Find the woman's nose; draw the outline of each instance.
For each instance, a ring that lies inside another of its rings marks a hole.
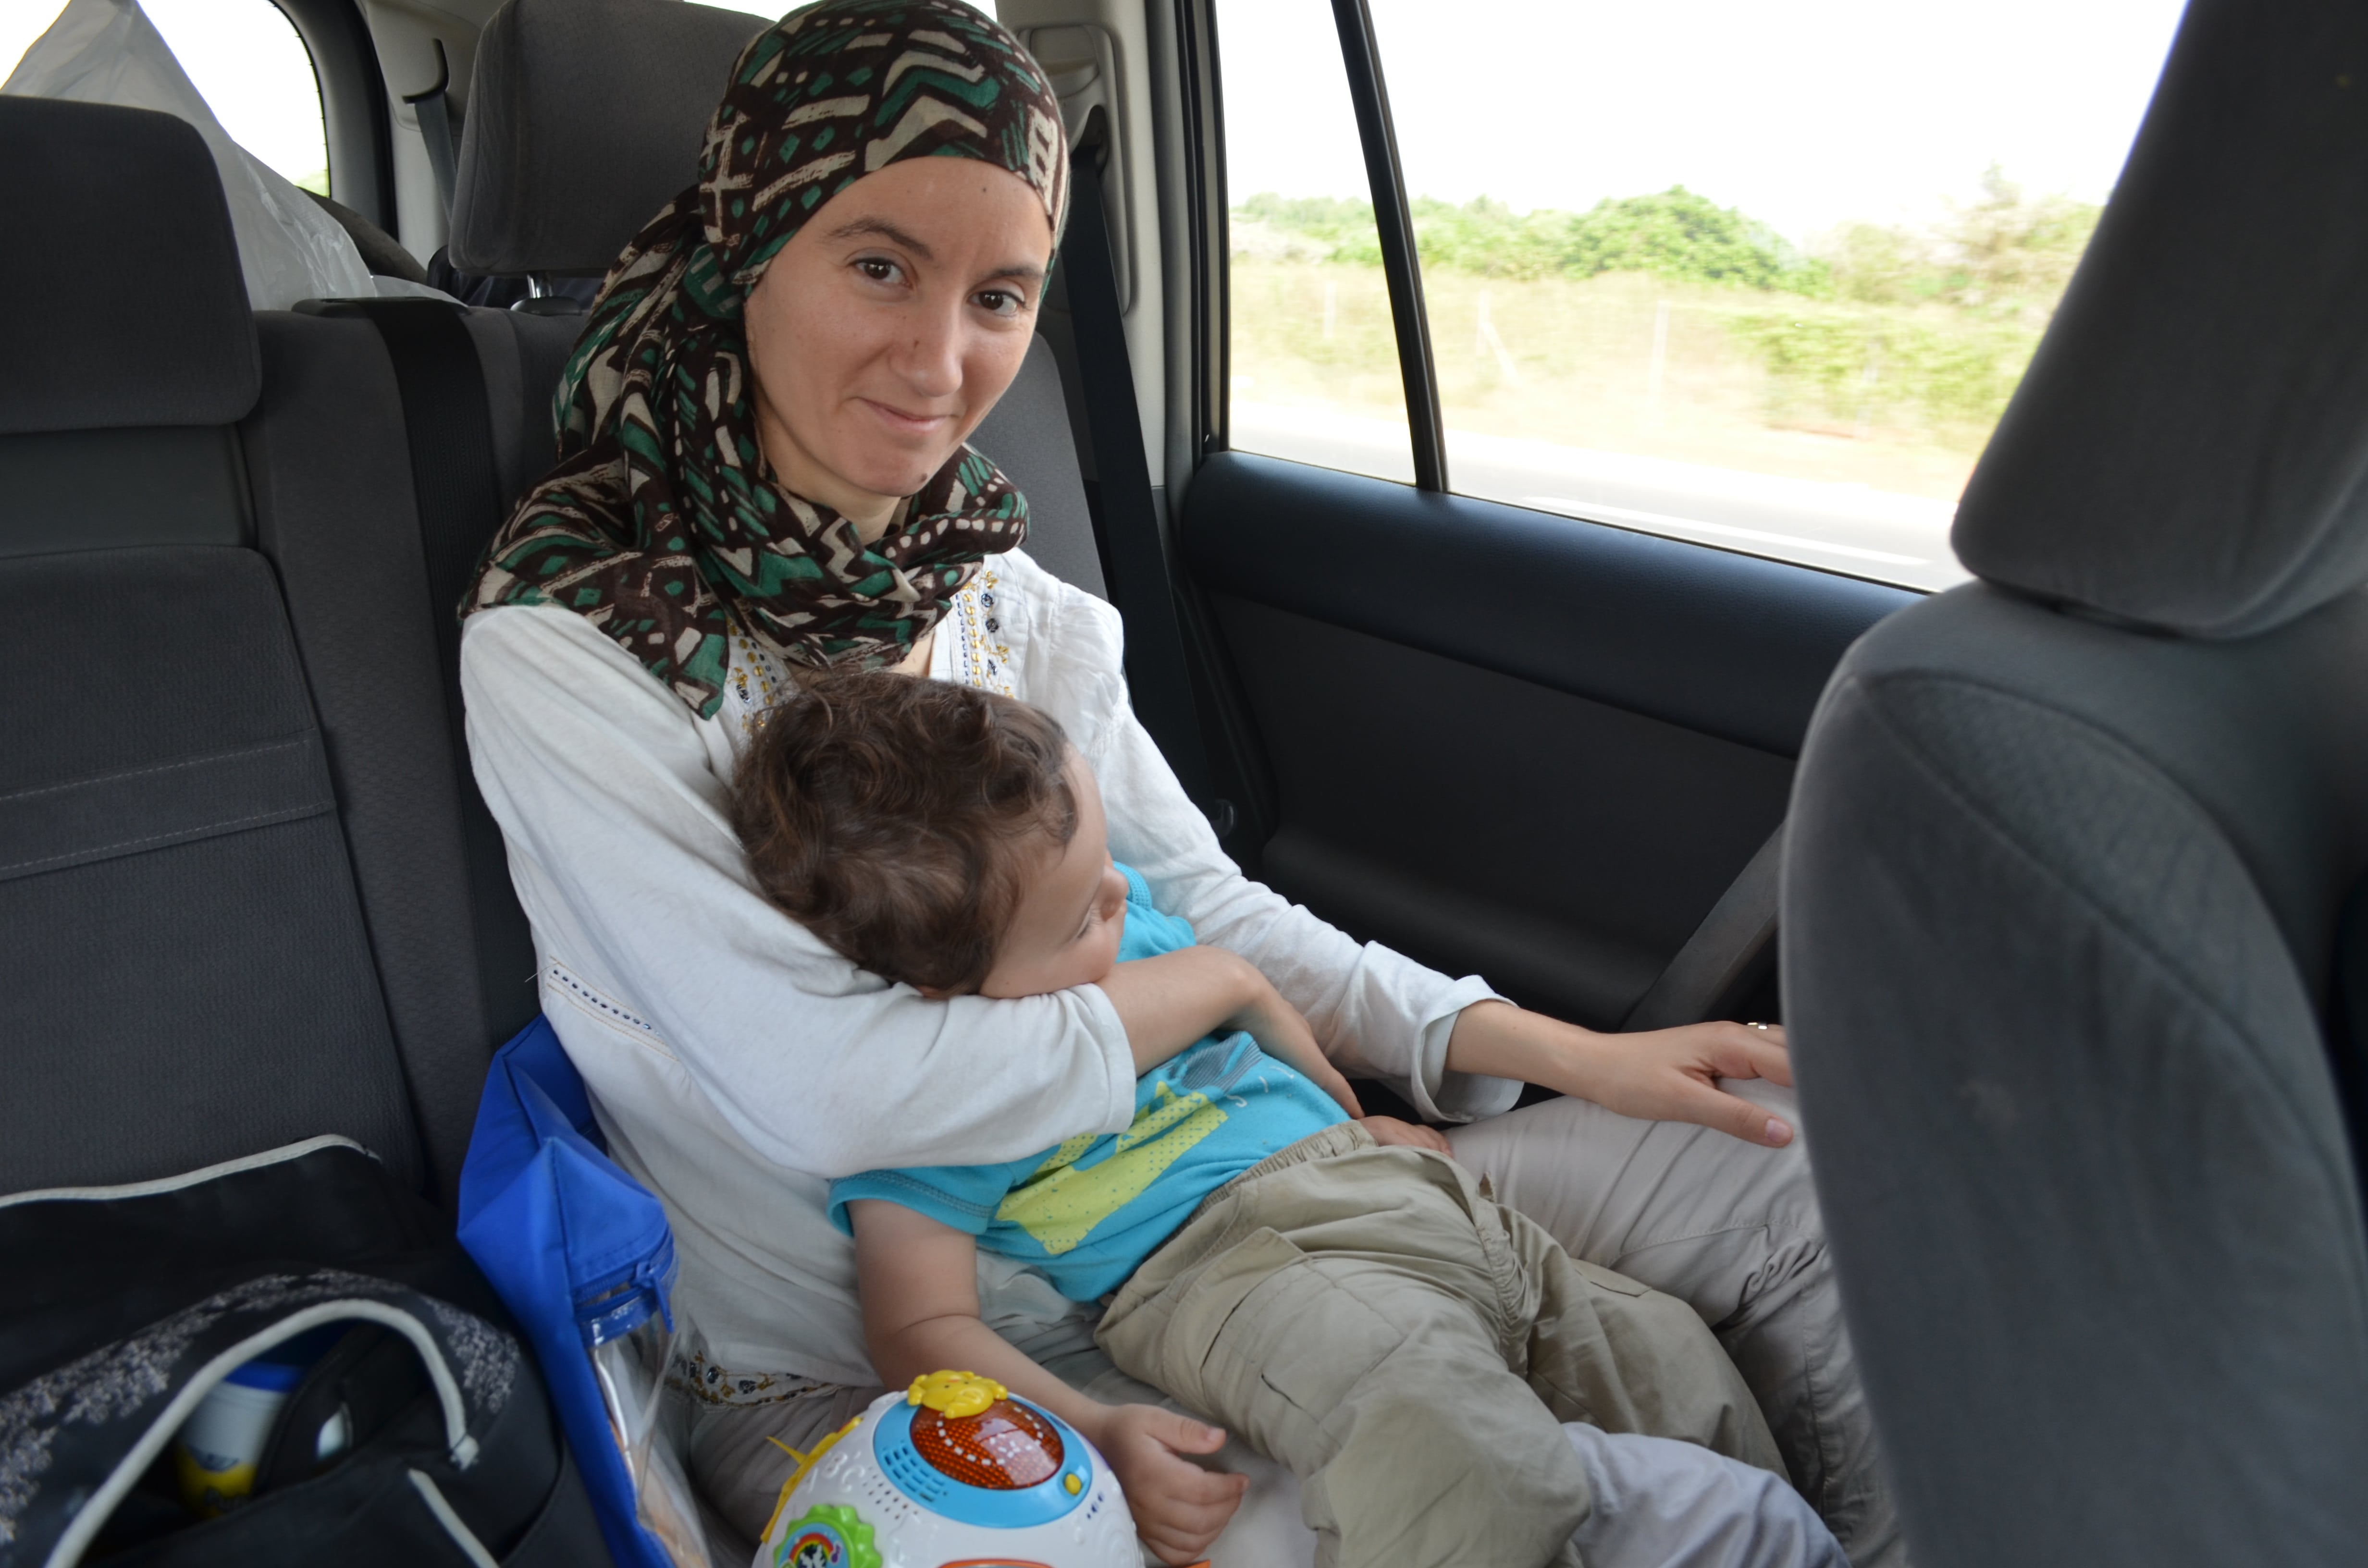
[[[961,391],[963,383],[962,337],[960,307],[958,302],[951,309],[933,309],[919,312],[910,338],[902,346],[895,367],[916,393],[932,398],[951,397]]]

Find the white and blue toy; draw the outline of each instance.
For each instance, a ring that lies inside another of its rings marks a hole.
[[[882,1395],[860,1416],[797,1459],[752,1568],[1138,1568],[1143,1560],[1121,1490],[1101,1456],[1074,1428],[993,1381],[965,1372],[938,1372],[916,1380],[906,1392]]]

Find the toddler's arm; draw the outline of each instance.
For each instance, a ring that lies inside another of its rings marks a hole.
[[[1363,1114],[1344,1076],[1326,1059],[1303,1016],[1282,998],[1262,972],[1245,959],[1218,948],[1197,946],[1118,964],[1099,983],[1125,1025],[1138,1075],[1162,1063],[1209,1033],[1221,1028],[1247,1030],[1265,1051],[1290,1064],[1330,1096],[1354,1119]]]
[[[1142,1539],[1165,1563],[1196,1562],[1233,1515],[1248,1483],[1240,1476],[1202,1470],[1183,1455],[1214,1453],[1224,1442],[1224,1431],[1151,1404],[1108,1405],[1079,1393],[999,1337],[977,1315],[975,1238],[918,1212],[884,1200],[858,1199],[848,1205],[857,1248],[860,1293],[868,1347],[882,1380],[893,1389],[934,1370],[962,1369],[990,1377],[1070,1423],[1104,1454],[1119,1479]]]

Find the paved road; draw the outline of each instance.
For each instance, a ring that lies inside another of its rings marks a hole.
[[[1810,481],[1450,430],[1448,458],[1453,488],[1460,492],[1921,588],[1942,589],[1968,579],[1947,545],[1952,505],[1850,484]],[[1233,441],[1236,448],[1410,482],[1413,476],[1403,426],[1323,411],[1235,402],[1231,409]]]

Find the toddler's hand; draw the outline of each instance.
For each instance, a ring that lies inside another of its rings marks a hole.
[[[1197,1562],[1236,1510],[1248,1484],[1247,1477],[1204,1470],[1182,1455],[1215,1453],[1226,1441],[1224,1430],[1155,1405],[1131,1404],[1111,1407],[1092,1437],[1118,1477],[1142,1541],[1165,1563],[1181,1565]]]
[[[1445,1136],[1432,1128],[1385,1116],[1371,1116],[1358,1119],[1379,1145],[1414,1147],[1449,1155],[1452,1155],[1452,1149]]]

